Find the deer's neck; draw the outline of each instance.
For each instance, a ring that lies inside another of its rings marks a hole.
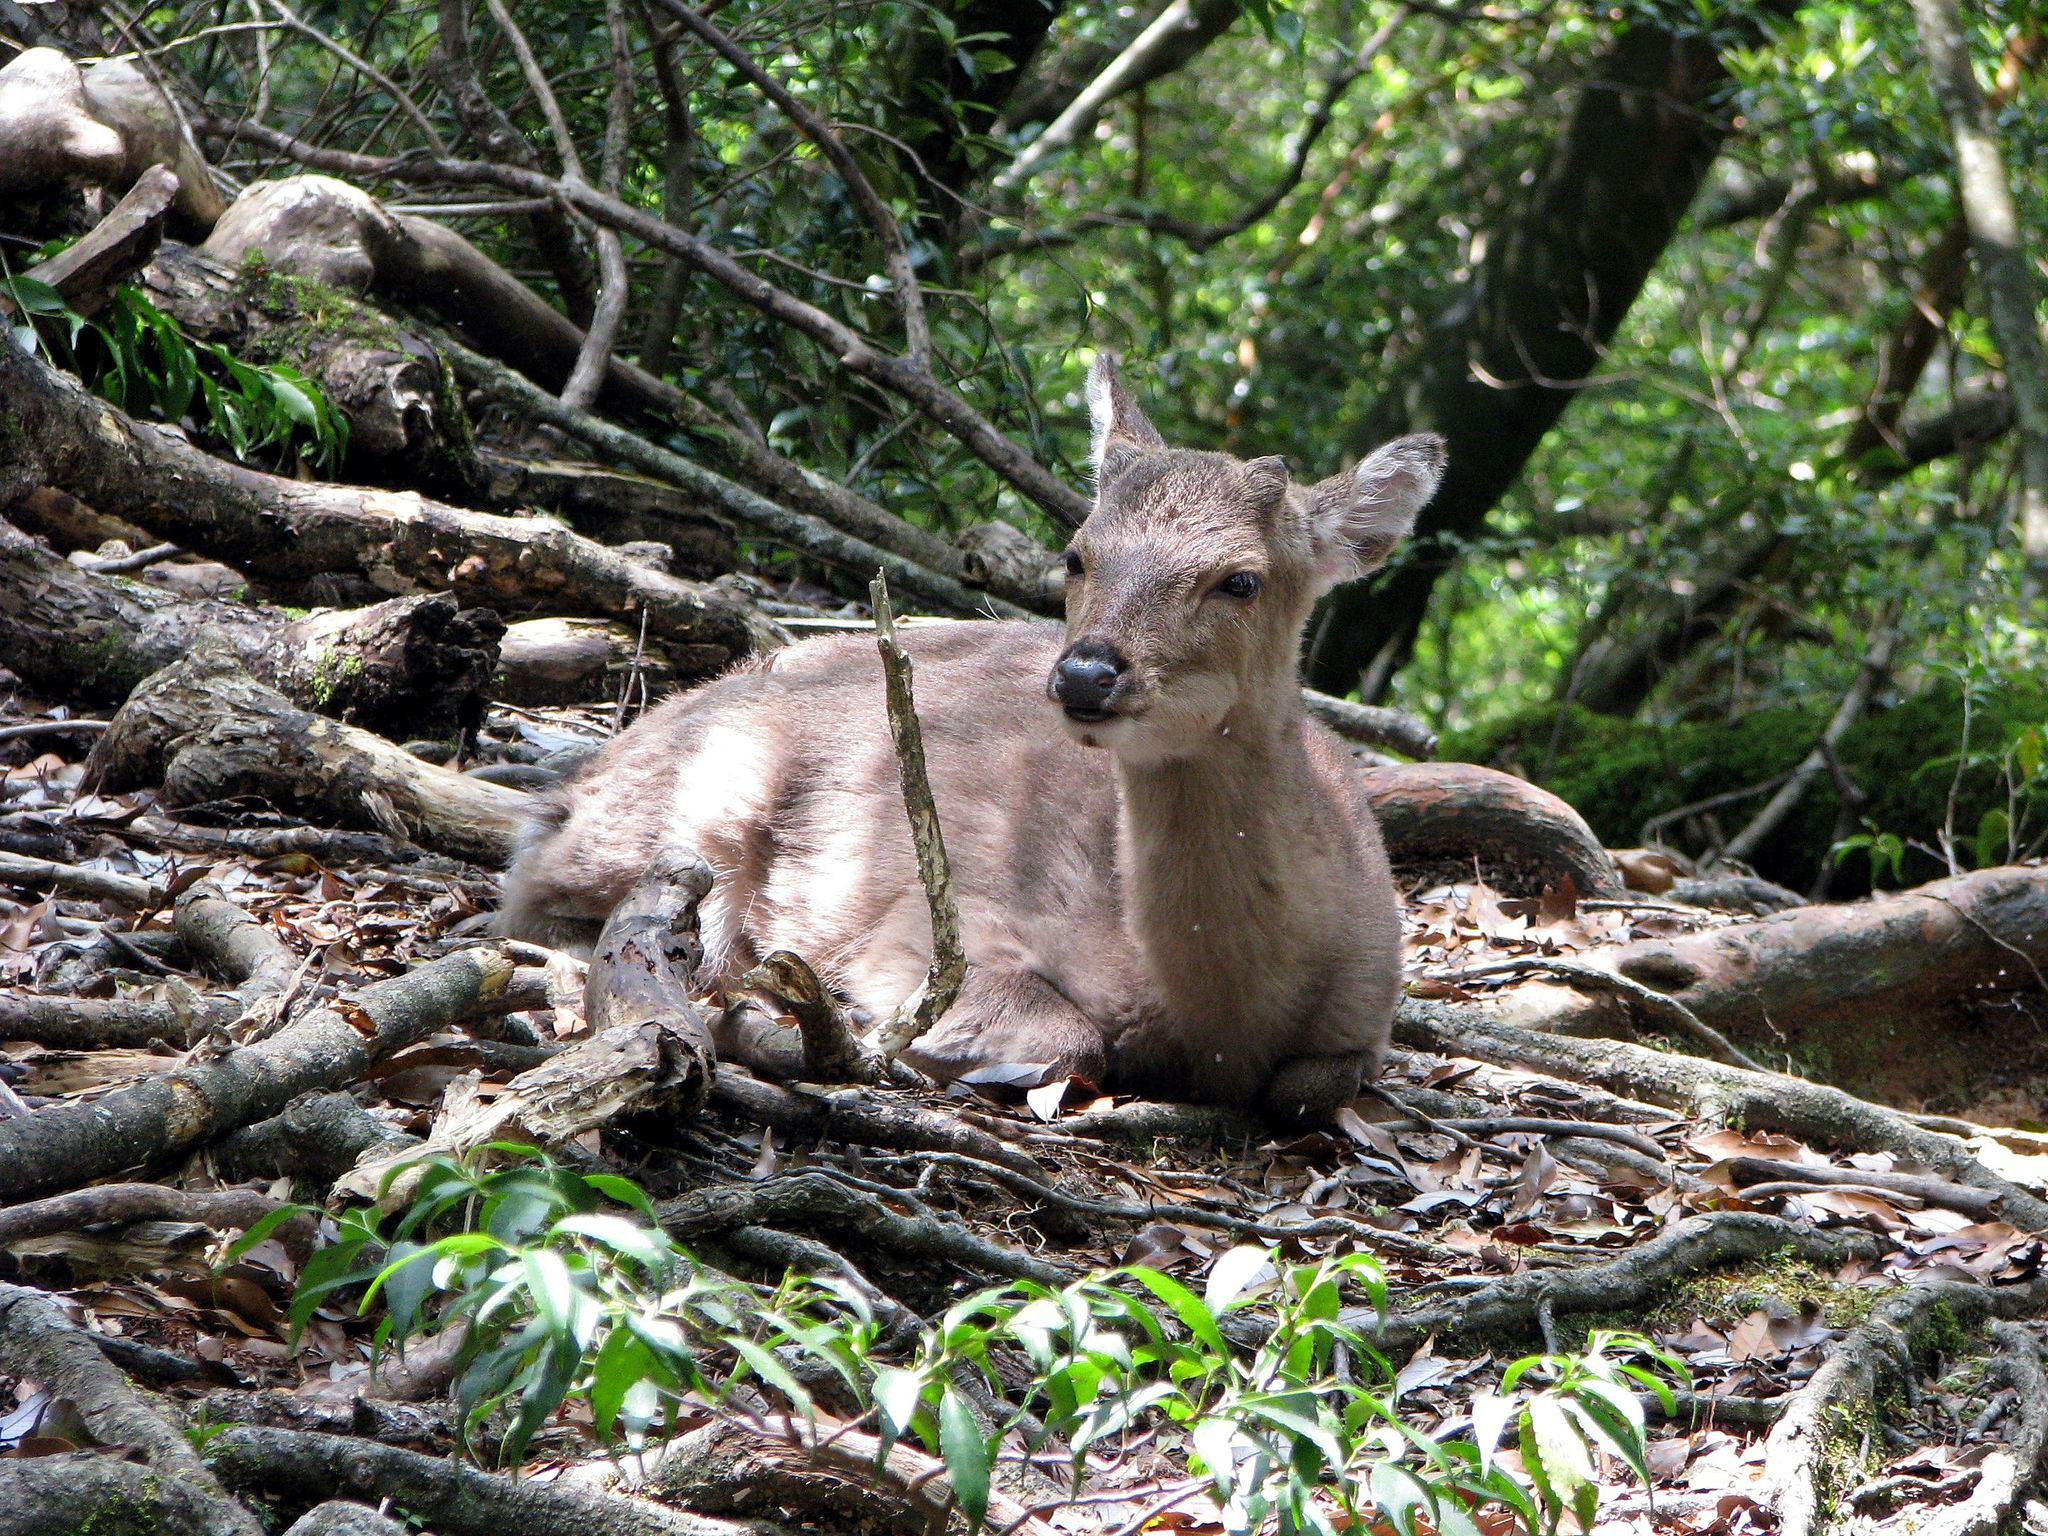
[[[1260,1000],[1238,995],[1236,978],[1270,976],[1294,946],[1295,884],[1313,834],[1312,781],[1298,696],[1290,686],[1287,706],[1227,721],[1207,752],[1157,763],[1116,766],[1120,795],[1119,861],[1127,919],[1156,986],[1177,1013],[1198,1013],[1260,1005]]]

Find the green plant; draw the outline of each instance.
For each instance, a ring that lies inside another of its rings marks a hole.
[[[1663,1382],[1637,1358],[1682,1374],[1675,1360],[1624,1334],[1594,1334],[1584,1354],[1528,1357],[1446,1434],[1425,1432],[1400,1411],[1394,1372],[1360,1327],[1384,1309],[1385,1289],[1377,1263],[1362,1253],[1285,1266],[1265,1247],[1238,1247],[1219,1257],[1201,1294],[1158,1271],[1131,1266],[1054,1288],[1025,1281],[976,1293],[947,1310],[904,1364],[876,1361],[881,1329],[860,1290],[834,1277],[789,1277],[772,1290],[710,1274],[660,1230],[647,1197],[626,1179],[567,1171],[545,1159],[485,1172],[439,1157],[419,1165],[409,1205],[386,1232],[376,1211],[349,1212],[305,1269],[289,1315],[296,1334],[318,1308],[355,1289],[364,1314],[381,1302],[378,1350],[463,1324],[456,1389],[466,1438],[501,1403],[515,1408],[499,1454],[517,1460],[550,1413],[571,1396],[587,1404],[600,1437],[636,1443],[688,1402],[735,1415],[734,1389],[749,1384],[809,1419],[818,1411],[806,1378],[835,1381],[887,1446],[914,1439],[943,1460],[962,1513],[977,1527],[986,1515],[995,1460],[1007,1440],[1021,1436],[1032,1453],[1063,1446],[1078,1492],[1093,1454],[1162,1421],[1184,1433],[1190,1475],[1184,1491],[1207,1490],[1228,1530],[1332,1533],[1373,1510],[1403,1535],[1479,1536],[1473,1510],[1501,1505],[1526,1529],[1552,1531],[1566,1510],[1588,1524],[1598,1497],[1593,1450],[1603,1448],[1647,1477],[1645,1422],[1631,1382],[1670,1400]],[[1020,1410],[991,1423],[975,1405],[1004,1395],[1002,1364],[1023,1356],[1036,1381]],[[1513,1426],[1527,1475],[1510,1471],[1495,1448]],[[257,1243],[287,1212],[252,1227],[235,1251]]]
[[[0,296],[13,311],[12,339],[26,350],[42,352],[77,375],[98,395],[126,411],[149,413],[166,422],[188,426],[216,440],[242,461],[289,463],[298,458],[323,473],[337,470],[347,447],[348,423],[313,379],[285,364],[250,365],[215,343],[192,341],[174,318],[161,311],[133,285],[118,285],[103,311],[89,318],[76,313],[50,285],[29,277],[0,275]]]

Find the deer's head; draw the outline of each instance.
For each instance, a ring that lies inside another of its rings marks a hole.
[[[1096,505],[1066,551],[1066,646],[1048,681],[1048,693],[1075,739],[1137,761],[1196,754],[1236,720],[1250,726],[1294,696],[1300,632],[1316,599],[1330,588],[1380,568],[1438,486],[1444,463],[1443,442],[1431,433],[1399,437],[1350,470],[1309,487],[1293,486],[1279,457],[1250,459],[1169,447],[1130,397],[1106,356],[1095,363],[1088,380],[1096,477]]]

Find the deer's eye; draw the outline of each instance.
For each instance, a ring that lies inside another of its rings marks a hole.
[[[1247,601],[1256,597],[1261,589],[1261,578],[1252,571],[1239,571],[1225,578],[1215,589],[1219,594],[1235,599]]]
[[[1064,553],[1063,557],[1065,572],[1069,578],[1078,578],[1082,576],[1084,571],[1084,564],[1081,555],[1075,550],[1069,547]]]

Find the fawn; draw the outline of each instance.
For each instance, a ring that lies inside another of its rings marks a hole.
[[[1065,555],[1067,623],[962,622],[906,628],[934,796],[953,870],[969,971],[956,1003],[904,1059],[942,1078],[1000,1063],[1048,1062],[1118,1090],[1257,1108],[1280,1119],[1326,1119],[1378,1067],[1400,985],[1399,910],[1380,836],[1339,741],[1305,714],[1297,680],[1301,631],[1319,594],[1379,567],[1435,490],[1445,462],[1440,438],[1408,435],[1316,486],[1291,486],[1283,461],[1169,448],[1103,359],[1088,376],[1097,500]],[[871,638],[818,639],[777,652],[657,707],[541,800],[507,878],[501,932],[565,944],[586,943],[659,852],[694,849],[716,876],[701,912],[705,984],[730,983],[773,948],[797,951],[855,1011],[885,1017],[922,979],[932,951]]]

